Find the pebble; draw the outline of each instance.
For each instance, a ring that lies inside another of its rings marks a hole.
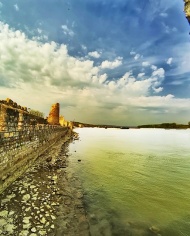
[[[8,218],[7,221],[8,219],[8,223],[12,223],[13,222],[13,218]]]
[[[7,224],[6,220],[4,219],[0,219],[0,227],[2,227]]]
[[[48,221],[45,225],[46,227],[50,225],[50,223]]]
[[[11,199],[15,197],[17,195],[13,194],[10,194],[12,195],[7,196],[7,199]]]
[[[23,229],[29,229],[31,227],[31,223],[28,223],[23,225]]]
[[[15,227],[13,224],[7,224],[6,226],[5,224],[4,230],[7,232],[12,234]]]
[[[37,231],[35,227],[34,226],[31,230],[31,232],[35,233]]]
[[[28,194],[27,194],[23,196],[23,200],[26,201],[28,201],[30,199],[30,195]]]
[[[45,224],[46,220],[44,217],[39,221],[44,224]]]
[[[52,220],[55,220],[57,218],[55,216],[51,215]]]
[[[14,211],[10,211],[9,214],[9,216],[12,216],[15,212]]]
[[[156,233],[156,234],[160,232],[160,229],[159,228],[155,226],[151,226],[149,229],[151,232]]]
[[[58,176],[56,175],[52,177],[52,180],[56,181],[58,178]]]
[[[31,217],[24,217],[23,222],[23,223],[28,224]]]
[[[40,236],[42,236],[47,235],[45,230],[40,230],[39,233]]]
[[[8,214],[8,211],[5,210],[0,212],[0,217],[7,218]]]
[[[28,231],[26,230],[22,231],[21,232],[19,235],[20,236],[27,236],[28,235]]]

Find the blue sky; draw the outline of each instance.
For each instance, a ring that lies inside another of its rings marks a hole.
[[[190,28],[183,12],[183,1],[179,0],[124,0],[76,0],[40,0],[14,0],[10,1],[0,0],[0,99],[10,97],[19,104],[42,111],[47,115],[52,103],[59,102],[61,106],[61,113],[69,120],[77,120],[82,122],[127,125],[167,122],[187,123],[190,119],[190,39],[189,32]]]

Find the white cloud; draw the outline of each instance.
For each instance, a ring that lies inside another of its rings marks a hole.
[[[174,85],[178,86],[183,84],[185,82],[182,80],[176,80],[174,81],[173,81],[168,84],[173,85]]]
[[[167,34],[174,33],[178,31],[176,27],[171,27],[167,25],[164,23],[162,23],[164,32]]]
[[[133,51],[132,52],[131,50],[130,55],[135,55],[137,53]]]
[[[172,30],[172,32],[177,32],[179,30],[175,27],[173,27]]]
[[[165,70],[163,68],[159,68],[159,69],[153,71],[152,74],[151,78],[152,82],[152,88],[155,93],[159,93],[159,92],[163,91],[163,87],[160,87],[160,86],[162,83],[165,77]]]
[[[154,71],[153,71],[152,75],[153,77],[157,76],[161,78],[163,78],[165,75],[165,70],[162,68],[160,68],[158,69]]]
[[[168,14],[164,12],[159,14],[161,15],[160,16],[165,18],[168,17]]]
[[[104,83],[107,79],[108,77],[106,73],[102,75],[99,77],[99,82],[100,84]]]
[[[43,31],[39,28],[37,28],[37,31],[40,35],[42,32]]]
[[[156,92],[154,93],[158,93],[162,91],[163,91],[163,87],[157,87],[159,88],[154,88],[152,89]]]
[[[173,95],[159,96],[151,96],[162,91],[162,84],[165,74],[164,68],[155,68],[149,76],[146,71],[146,78],[140,72],[136,79],[132,71],[127,71],[118,79],[110,78],[109,74],[101,74],[103,68],[109,68],[113,69],[122,64],[122,58],[117,58],[113,61],[103,61],[100,67],[95,66],[93,60],[86,60],[74,57],[69,55],[66,45],[59,45],[54,42],[44,43],[33,40],[27,38],[25,34],[18,30],[11,30],[8,25],[0,23],[0,76],[1,80],[0,87],[0,100],[9,97],[22,105],[43,111],[48,114],[51,103],[60,102],[62,108],[61,113],[68,119],[73,120],[73,119],[89,123],[92,116],[92,122],[97,122],[102,123],[104,118],[108,123],[119,122],[125,124],[135,124],[134,118],[138,118],[136,122],[138,124],[146,118],[146,123],[152,118],[156,122],[164,119],[163,115],[152,117],[149,111],[154,107],[154,110],[168,110],[169,114],[182,114],[184,110],[188,111],[190,104],[190,99],[176,99]],[[144,113],[138,108],[147,109]],[[126,114],[128,118],[126,122]],[[109,122],[106,118],[109,117]]]
[[[15,4],[14,7],[16,11],[19,11],[20,10],[17,4]]]
[[[185,43],[182,43],[178,46],[180,47],[176,47],[175,52],[175,60],[177,67],[171,71],[170,70],[170,75],[175,76],[180,76],[184,74],[189,73],[190,69],[190,63],[189,65],[190,59],[190,46],[189,42]]]
[[[81,46],[83,50],[87,50],[87,47],[85,45],[81,45]]]
[[[151,65],[151,69],[153,70],[157,70],[157,66],[153,65]]]
[[[146,61],[144,62],[142,62],[142,66],[145,67],[150,66],[150,63]]]
[[[140,78],[141,78],[146,74],[144,73],[139,73],[137,77]]]
[[[63,29],[63,33],[66,35],[68,35],[72,37],[73,37],[75,33],[70,29],[66,26],[68,25],[62,25],[61,28]]]
[[[173,58],[172,57],[168,58],[168,59],[166,63],[169,65],[171,65],[171,64],[173,60]]]
[[[102,62],[100,67],[103,69],[113,69],[118,67],[122,65],[122,58],[118,57],[120,58],[115,59],[114,61],[110,61],[106,60]]]
[[[95,58],[100,58],[101,55],[102,54],[96,51],[92,51],[94,52],[89,52],[88,55]]]
[[[43,44],[37,41],[26,38],[25,34],[20,31],[15,31],[11,30],[8,26],[1,23],[0,26],[0,39],[1,43],[0,48],[0,53],[1,57],[0,64],[0,74],[7,78],[7,84],[14,85],[20,82],[26,82],[30,81],[33,85],[36,82],[44,83],[49,86],[54,85],[66,86],[71,84],[76,87],[80,82],[85,83],[89,83],[93,75],[97,75],[99,77],[98,73],[99,69],[93,65],[93,61],[88,60],[84,61],[75,58],[68,55],[67,48],[65,45],[59,45],[54,42],[48,43]]]
[[[2,2],[0,2],[0,8],[4,7],[3,6]]]
[[[46,35],[39,35],[41,36],[36,36],[32,37],[32,40],[39,41],[48,41],[48,36]]]
[[[138,60],[140,58],[140,54],[136,54],[134,57],[135,60]]]

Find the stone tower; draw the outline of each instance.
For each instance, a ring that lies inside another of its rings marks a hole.
[[[60,116],[59,118],[59,122],[61,126],[65,126],[65,120],[64,116]]]
[[[60,111],[59,107],[59,103],[55,103],[57,104],[53,104],[52,106],[47,120],[49,124],[54,125],[59,125],[59,109]]]

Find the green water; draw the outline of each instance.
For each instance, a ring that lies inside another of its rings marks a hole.
[[[132,129],[128,130],[112,129],[85,128],[76,130],[79,134],[80,140],[75,141],[70,147],[70,155],[71,165],[78,174],[83,184],[85,195],[85,200],[88,213],[90,220],[92,236],[107,235],[168,235],[166,236],[190,235],[190,130],[173,130],[151,129]],[[82,162],[77,162],[79,158]]]

